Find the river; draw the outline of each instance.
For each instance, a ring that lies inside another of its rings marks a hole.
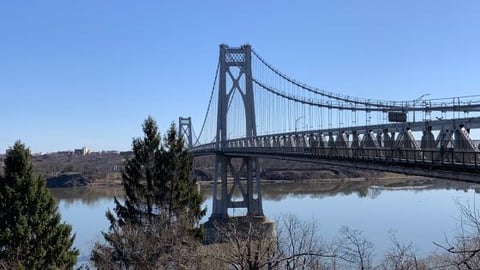
[[[292,214],[307,222],[315,220],[322,236],[327,241],[332,240],[343,225],[354,229],[361,230],[366,238],[374,244],[376,257],[381,257],[390,246],[389,232],[395,231],[398,239],[404,243],[414,242],[418,256],[425,256],[435,251],[434,241],[442,243],[446,236],[452,236],[456,230],[459,223],[458,203],[474,205],[480,189],[480,185],[436,179],[424,179],[417,181],[343,181],[303,183],[272,183],[262,185],[264,214],[272,220],[285,215]],[[95,242],[102,240],[101,231],[106,231],[109,225],[105,217],[105,211],[114,207],[113,196],[122,197],[122,190],[118,187],[88,188],[72,188],[50,189],[56,199],[63,220],[72,225],[76,234],[75,245],[80,251],[79,264],[87,262],[91,248]],[[208,212],[206,220],[210,214],[211,202],[211,185],[201,186]],[[242,211],[238,210],[230,214],[241,215]]]

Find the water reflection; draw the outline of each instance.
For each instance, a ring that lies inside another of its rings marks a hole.
[[[448,190],[463,191],[474,190],[475,193],[480,193],[480,185],[466,182],[459,182],[448,180],[425,178],[396,178],[392,179],[358,180],[338,180],[326,181],[304,182],[279,182],[273,183],[271,182],[262,184],[262,195],[264,200],[275,201],[281,201],[290,198],[303,198],[305,197],[321,199],[326,197],[356,195],[360,198],[369,198],[374,199],[380,195],[383,191],[406,190],[413,192],[417,192],[437,190]],[[201,185],[201,191],[205,199],[210,200],[212,195],[212,188],[211,184]],[[241,194],[233,194],[238,198]]]
[[[62,203],[67,206],[69,206],[73,204],[80,203],[86,206],[92,206],[96,205],[99,201],[104,200],[113,200],[114,196],[118,198],[122,197],[124,193],[122,187],[118,186],[109,186],[105,187],[86,187],[64,188],[54,188],[50,189],[51,193],[57,201]]]
[[[397,230],[399,239],[405,243],[414,242],[422,255],[433,251],[432,241],[442,241],[444,234],[451,235],[456,228],[458,213],[455,203],[456,199],[466,203],[472,202],[475,196],[480,190],[480,185],[444,180],[421,178],[419,179],[386,179],[354,181],[342,181],[286,183],[263,183],[262,188],[264,214],[272,219],[285,214],[293,214],[307,221],[313,218],[317,220],[325,238],[334,237],[341,226],[348,226],[365,232],[365,236],[374,243],[379,255],[389,247],[388,231],[392,229]],[[80,249],[81,255],[80,262],[86,262],[94,242],[102,239],[101,232],[107,230],[109,225],[105,215],[106,210],[114,208],[113,197],[123,198],[122,187],[83,187],[81,188],[72,188],[50,189],[56,200],[64,221],[72,225],[76,234],[75,245]],[[201,191],[205,198],[204,204],[209,211],[212,207],[212,184],[201,184]],[[238,210],[236,214],[243,214]],[[207,212],[207,219],[211,212]]]

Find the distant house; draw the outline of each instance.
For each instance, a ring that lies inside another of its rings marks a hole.
[[[120,155],[125,156],[129,156],[133,155],[133,151],[122,151],[121,150]]]
[[[69,156],[73,154],[73,152],[69,151],[59,151],[55,154],[57,155],[64,156]]]
[[[85,147],[84,147],[80,149],[75,149],[74,151],[74,155],[77,155],[84,156],[88,154],[89,154],[89,149]]]
[[[124,172],[125,170],[125,166],[121,165],[116,165],[113,167],[113,171],[116,172]]]

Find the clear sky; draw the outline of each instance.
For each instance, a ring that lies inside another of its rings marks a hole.
[[[192,116],[195,129],[199,129],[205,113],[218,59],[218,45],[224,43],[234,46],[248,43],[272,65],[300,81],[336,92],[355,96],[393,100],[413,99],[428,92],[432,98],[480,94],[480,1],[404,1],[320,1],[246,0],[192,1],[124,1],[117,0],[53,1],[0,1],[0,153],[20,139],[35,152],[50,152],[85,147],[95,150],[130,150],[132,137],[141,135],[141,122],[150,114],[156,119],[163,133],[180,116]]]

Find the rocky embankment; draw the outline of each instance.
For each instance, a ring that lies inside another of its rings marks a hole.
[[[50,188],[71,187],[87,186],[88,185],[92,183],[93,183],[93,179],[90,178],[82,174],[78,173],[64,173],[66,174],[61,174],[57,176],[47,178],[47,187]]]

